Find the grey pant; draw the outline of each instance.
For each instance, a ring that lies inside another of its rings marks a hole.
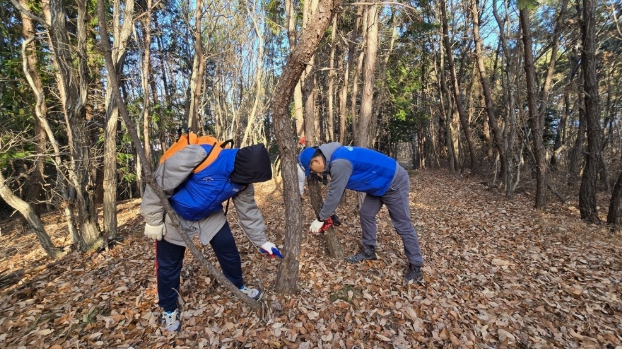
[[[366,195],[359,213],[362,231],[362,244],[367,245],[376,246],[377,234],[377,229],[376,216],[384,203],[387,207],[394,227],[403,240],[405,254],[409,262],[417,266],[423,266],[423,259],[415,229],[410,219],[409,196],[410,181],[407,172],[399,165],[397,165],[396,173],[387,192],[382,196]]]

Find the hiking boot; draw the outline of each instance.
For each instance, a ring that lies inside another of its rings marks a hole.
[[[178,331],[180,327],[179,314],[178,309],[173,310],[175,311],[163,311],[162,316],[161,324],[165,330],[171,332]]]
[[[262,291],[258,289],[250,288],[243,286],[239,290],[246,294],[249,298],[256,300],[260,300],[263,294],[263,292]]]
[[[356,263],[360,262],[364,260],[375,260],[377,259],[374,246],[366,245],[362,245],[360,252],[354,255],[347,257],[346,260],[350,263]]]
[[[422,276],[421,266],[416,266],[410,263],[409,264],[407,268],[404,273],[404,284],[408,284],[412,281],[413,283],[417,283],[421,281],[423,279]]]

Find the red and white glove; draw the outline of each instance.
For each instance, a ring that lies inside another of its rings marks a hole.
[[[309,228],[309,231],[313,233],[319,233],[324,224],[324,222],[317,219],[313,221]]]

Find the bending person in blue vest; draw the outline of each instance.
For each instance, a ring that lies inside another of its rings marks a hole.
[[[172,207],[180,217],[184,232],[179,232],[174,228],[159,199],[150,186],[146,186],[141,205],[141,213],[146,220],[145,235],[155,240],[156,248],[157,287],[159,300],[158,304],[163,309],[162,324],[165,330],[177,331],[180,326],[178,307],[178,295],[180,288],[180,276],[186,246],[179,233],[188,234],[192,240],[196,235],[203,245],[210,244],[217,258],[223,273],[231,282],[250,297],[257,300],[262,296],[261,290],[245,286],[242,273],[240,254],[225,215],[222,203],[232,198],[241,227],[253,244],[269,254],[279,253],[275,245],[266,239],[264,221],[255,201],[253,183],[271,180],[272,174],[269,155],[264,145],[260,144],[239,149],[222,149],[215,160],[208,166],[196,172],[195,168],[201,164],[210,153],[211,145],[191,145],[186,146],[161,162],[154,174],[156,180],[167,196]]]
[[[312,172],[320,175],[325,173],[331,176],[327,195],[318,217],[310,226],[310,231],[316,233],[323,230],[324,220],[329,218],[338,206],[345,189],[367,193],[359,212],[362,232],[362,244],[360,252],[347,258],[348,262],[353,263],[376,259],[376,249],[377,231],[376,216],[384,203],[387,207],[394,227],[403,240],[405,254],[409,262],[404,272],[404,283],[421,281],[422,277],[421,269],[423,262],[417,235],[410,218],[409,197],[410,180],[407,172],[393,159],[379,152],[366,148],[347,146],[335,142],[314,147],[306,148],[299,154],[299,163],[304,168],[306,177]]]

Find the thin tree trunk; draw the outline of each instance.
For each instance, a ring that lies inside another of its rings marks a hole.
[[[332,26],[331,36],[330,43],[331,41],[330,58],[329,64],[328,83],[328,94],[327,98],[328,108],[327,112],[328,116],[328,141],[334,141],[334,105],[333,107],[334,96],[335,74],[334,67],[335,53],[337,45],[336,41],[338,17],[333,17]]]
[[[205,60],[202,41],[202,22],[203,0],[196,0],[195,18],[194,39],[195,54],[193,60],[192,74],[190,84],[190,103],[188,113],[188,129],[196,133],[199,131],[199,119],[198,115],[201,96],[203,77],[205,65]]]
[[[43,85],[42,80],[37,68],[37,61],[35,45],[29,45],[35,38],[35,28],[32,19],[20,11],[22,23],[22,35],[25,41],[22,44],[22,53],[24,62],[23,67],[25,75],[30,77],[29,83],[37,98],[37,103],[35,107],[36,118],[34,132],[34,145],[36,154],[45,154],[46,134],[46,130],[40,119],[47,115],[47,108],[43,96]],[[45,204],[44,177],[44,156],[39,156],[34,162],[34,169],[31,176],[28,179],[28,192],[26,196],[26,201],[31,203],[32,208],[37,215],[41,214],[41,209]],[[25,8],[29,7],[27,0],[19,0],[21,5]]]
[[[358,86],[363,67],[364,57],[365,50],[361,49],[358,56],[357,63],[352,82],[352,91],[351,96],[350,111],[352,130],[352,139],[354,144],[358,144],[358,115],[359,111],[357,108],[358,90]],[[366,43],[367,27],[367,5],[362,10],[362,14],[360,19],[357,17],[356,25],[360,30],[362,37],[361,41],[365,44]]]
[[[321,0],[308,28],[304,30],[295,50],[291,54],[274,91],[283,91],[272,102],[271,109],[274,120],[274,128],[282,160],[283,189],[284,195],[286,227],[285,240],[285,253],[277,274],[276,291],[280,293],[295,293],[299,272],[299,266],[300,244],[303,232],[302,223],[302,214],[297,177],[296,147],[292,140],[294,133],[289,116],[289,105],[296,84],[306,65],[315,51],[322,36],[316,33],[324,33],[330,22],[340,1]]]
[[[620,207],[622,200],[622,171],[619,175],[615,185],[610,199],[608,212],[607,219],[607,224],[611,225],[615,225],[617,226],[620,219]]]
[[[107,88],[105,101],[106,111],[106,125],[104,143],[104,155],[103,160],[104,170],[103,188],[104,186],[103,215],[104,239],[114,239],[117,235],[117,148],[118,108],[117,103],[111,90]],[[121,7],[119,3],[115,2],[113,10],[114,40],[116,44],[112,54],[117,74],[121,71],[127,47],[127,42],[132,32],[133,22],[132,18],[134,7],[134,0],[129,0],[124,3],[123,23],[121,26]],[[144,114],[147,118],[148,96],[145,92],[145,103]],[[107,76],[108,86],[110,83],[110,76]]]
[[[144,34],[143,51],[143,59],[141,79],[141,85],[143,92],[143,108],[142,112],[143,130],[143,138],[145,149],[147,159],[151,159],[151,151],[150,128],[151,117],[150,112],[149,83],[149,79],[151,67],[151,56],[150,52],[151,44],[151,14],[152,0],[146,0],[146,7],[145,11],[142,15],[142,22]]]
[[[375,73],[378,43],[378,33],[379,29],[378,18],[378,7],[375,3],[367,9],[367,28],[364,70],[363,72],[364,76],[363,89],[361,104],[361,110],[358,130],[357,145],[364,147],[371,147],[371,125],[374,91]]]
[[[534,152],[536,171],[536,187],[535,208],[542,209],[546,207],[547,199],[546,166],[545,149],[543,143],[544,119],[544,114],[538,113],[535,77],[535,69],[533,59],[532,43],[530,29],[529,9],[520,9],[520,22],[521,26],[525,60],[524,65],[526,77],[527,91],[527,101]]]
[[[89,192],[93,190],[89,180],[89,172],[91,168],[90,146],[85,123],[85,107],[87,99],[88,85],[88,70],[86,64],[86,2],[82,0],[77,0],[77,24],[76,28],[77,46],[77,55],[72,51],[65,19],[65,11],[61,0],[44,0],[42,4],[46,22],[49,28],[48,32],[51,50],[56,71],[56,78],[67,130],[67,134],[71,157],[69,165],[69,178],[75,192],[75,201],[69,205],[77,210],[78,241],[75,241],[81,251],[86,251],[100,246],[102,241],[98,226],[95,205]],[[77,62],[73,60],[77,56]]]
[[[294,98],[294,114],[296,125],[296,134],[298,138],[302,137],[304,134],[304,120],[302,86],[302,79],[295,85]],[[293,0],[285,0],[285,5],[287,20],[288,44],[289,42],[290,54],[295,49],[296,43],[296,30],[295,26],[296,12]]]
[[[38,215],[34,211],[31,205],[16,196],[10,189],[1,171],[0,172],[0,196],[5,202],[18,211],[26,220],[35,233],[42,247],[50,258],[55,259],[61,256],[61,251],[59,248],[55,247],[51,239],[45,230],[44,226]]]
[[[502,182],[505,188],[507,189],[509,180],[507,164],[508,165],[506,150],[504,147],[503,136],[498,124],[495,108],[492,98],[482,50],[482,41],[479,35],[479,12],[478,5],[476,0],[471,0],[471,6],[473,17],[473,31],[475,43],[477,65],[485,103],[485,107],[488,117],[488,123],[492,131],[496,148],[500,158]]]
[[[258,40],[257,47],[258,45],[258,55],[256,65],[255,79],[254,80],[255,96],[252,108],[248,116],[247,126],[240,146],[243,147],[247,145],[248,138],[255,125],[255,120],[259,103],[263,92],[262,85],[264,50],[264,43],[263,34],[257,23],[253,13],[248,13],[253,24],[253,27]]]
[[[443,36],[450,74],[452,82],[452,90],[457,111],[461,125],[463,129],[469,152],[470,158],[469,168],[473,171],[477,168],[474,146],[469,125],[462,102],[462,92],[456,72],[451,45],[450,43],[446,11],[446,4],[445,0],[440,1],[441,13],[441,17]]]
[[[601,155],[601,144],[600,140],[601,130],[599,121],[600,117],[598,82],[596,71],[596,62],[595,53],[596,49],[595,16],[595,12],[596,4],[594,0],[583,0],[582,43],[582,63],[584,83],[583,88],[585,92],[585,104],[587,135],[587,141],[586,164],[583,172],[579,196],[579,207],[582,219],[588,222],[596,223],[600,221],[597,210],[596,195],[596,187],[598,168]]]

